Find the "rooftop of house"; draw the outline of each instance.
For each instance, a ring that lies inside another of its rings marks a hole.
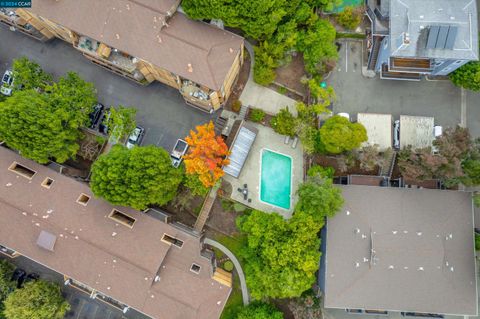
[[[401,57],[415,57],[464,60],[479,60],[478,20],[476,0],[390,0],[390,21],[391,55]]]
[[[29,258],[103,293],[152,317],[160,319],[175,318],[218,319],[227,300],[231,289],[212,279],[213,268],[209,260],[201,256],[202,245],[200,238],[152,217],[145,213],[124,207],[113,206],[102,200],[94,197],[88,186],[20,156],[4,147],[0,147],[0,238],[0,244],[12,249]],[[164,242],[164,233],[183,242],[181,247]],[[194,263],[200,267],[198,274],[190,270]]]
[[[30,11],[78,33],[84,35],[143,60],[214,90],[220,90],[243,43],[243,38],[234,34],[202,22],[190,20],[183,13],[174,13],[180,0],[164,0],[160,1],[150,0],[84,0],[80,1],[70,0],[57,1],[53,0],[40,0],[32,2]]]
[[[455,191],[361,186],[341,186],[345,203],[341,211],[327,222],[325,308],[381,310],[460,315],[477,315],[477,294],[473,231],[473,211],[471,193]]]
[[[358,113],[357,118],[357,122],[362,124],[367,130],[368,140],[364,145],[378,145],[379,150],[384,150],[392,147],[392,127],[393,123],[392,119],[392,115],[388,114],[364,113]]]
[[[410,145],[411,145],[414,150],[422,148],[431,147],[433,143],[434,137],[434,117],[412,116],[400,115],[400,148],[402,149]]]

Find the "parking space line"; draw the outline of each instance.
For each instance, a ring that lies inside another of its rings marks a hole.
[[[345,41],[345,72],[348,72],[348,41]]]
[[[76,319],[79,319],[82,311],[86,303],[83,299],[79,300],[81,301],[81,305],[78,310],[76,317]]]
[[[160,136],[156,144],[158,147],[160,143],[164,136],[163,132],[161,135],[160,133]]]
[[[467,109],[466,94],[466,90],[463,88],[461,88],[461,117],[460,126],[466,128],[467,126]]]

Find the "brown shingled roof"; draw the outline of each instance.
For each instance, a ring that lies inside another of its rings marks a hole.
[[[177,13],[169,20],[164,8],[172,7],[176,8],[177,0],[164,1],[142,0],[83,0],[79,1],[73,0],[56,1],[52,0],[39,0],[32,2],[32,12],[68,28],[78,33],[92,38],[188,79],[215,90],[220,89],[243,43],[243,38],[236,35],[201,22],[191,20],[181,13]],[[192,66],[193,72],[189,72],[188,63]]]
[[[231,289],[211,279],[213,270],[210,261],[200,255],[201,243],[199,238],[189,234],[170,224],[166,224],[141,212],[123,207],[115,208],[136,219],[132,229],[107,217],[114,207],[104,201],[94,197],[88,186],[21,157],[10,150],[0,147],[0,244],[15,250],[29,258],[85,284],[152,317],[161,319],[180,318],[216,319],[220,316]],[[49,251],[38,246],[37,240],[42,230],[56,236],[54,251]],[[37,173],[29,179],[8,169],[15,160]],[[170,246],[161,240],[164,232],[185,242],[182,247]],[[81,193],[91,197],[86,206],[76,203]],[[49,189],[40,185],[47,176],[54,180]],[[202,267],[198,275],[189,271],[193,262]],[[161,279],[157,282],[153,281],[157,274]]]
[[[341,187],[345,205],[335,217],[328,219],[327,228],[326,252],[325,297],[324,303],[326,308],[382,310],[461,315],[477,315],[477,297],[476,272],[473,242],[473,218],[471,194],[466,192],[420,189],[391,188],[349,185]]]

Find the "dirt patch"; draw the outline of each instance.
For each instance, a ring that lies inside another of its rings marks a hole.
[[[221,197],[217,197],[215,201],[206,224],[207,228],[216,232],[221,233],[225,235],[232,236],[239,234],[235,221],[238,216],[243,213],[238,213],[232,210],[224,210]]]
[[[335,171],[334,177],[335,176],[358,175],[370,175],[374,176],[378,175],[379,167],[377,167],[371,171],[367,171],[360,168],[358,161],[355,164],[355,165],[344,172],[341,172],[337,157],[333,156],[317,155],[313,157],[312,164],[320,165],[326,167],[333,167]]]
[[[292,98],[299,97],[303,98],[303,97],[307,96],[307,91],[305,85],[301,83],[301,79],[305,76],[305,68],[303,60],[303,55],[300,53],[293,57],[291,62],[289,64],[276,69],[276,78],[274,84],[277,84],[277,90],[279,92]],[[294,92],[283,92],[278,87],[284,87]],[[292,95],[290,97],[289,93]]]
[[[231,94],[224,107],[227,110],[232,111],[232,105],[235,101],[239,99],[245,87],[249,77],[251,65],[251,58],[246,49],[245,51],[244,58],[244,62],[241,68],[236,82],[233,87]]]

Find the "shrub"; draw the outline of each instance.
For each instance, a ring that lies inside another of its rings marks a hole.
[[[296,120],[292,113],[288,109],[288,107],[284,108],[279,113],[272,118],[271,125],[276,133],[293,137],[295,135],[296,125]]]
[[[480,91],[480,62],[476,61],[472,61],[462,66],[449,75],[450,79],[456,86],[462,87],[469,90],[476,91]]]
[[[270,84],[275,80],[276,76],[275,70],[273,68],[269,68],[269,67],[260,63],[256,63],[254,66],[254,81],[259,84],[265,86],[269,85]]]
[[[233,111],[238,113],[240,111],[242,104],[243,103],[239,100],[235,100],[232,104],[232,109]]]
[[[359,9],[355,9],[355,8],[351,6],[347,6],[344,10],[344,11],[338,14],[336,18],[337,22],[344,27],[349,30],[353,30],[357,28],[361,21],[361,16],[362,18],[361,12]]]
[[[334,176],[335,171],[333,167],[325,167],[318,165],[314,165],[308,170],[307,175],[311,177],[315,176],[319,176],[323,178],[333,178]]]
[[[234,265],[232,261],[228,260],[223,264],[223,269],[230,272],[234,269]]]
[[[263,120],[265,117],[265,113],[263,110],[259,109],[251,109],[250,114],[250,120],[257,123],[263,121]]]
[[[320,138],[323,145],[324,145],[327,152],[333,154],[338,154],[358,148],[363,142],[367,141],[367,133],[365,127],[359,123],[352,123],[347,119],[341,116],[337,115],[327,120],[320,130]]]
[[[475,234],[475,250],[480,250],[480,235],[476,233]]]

